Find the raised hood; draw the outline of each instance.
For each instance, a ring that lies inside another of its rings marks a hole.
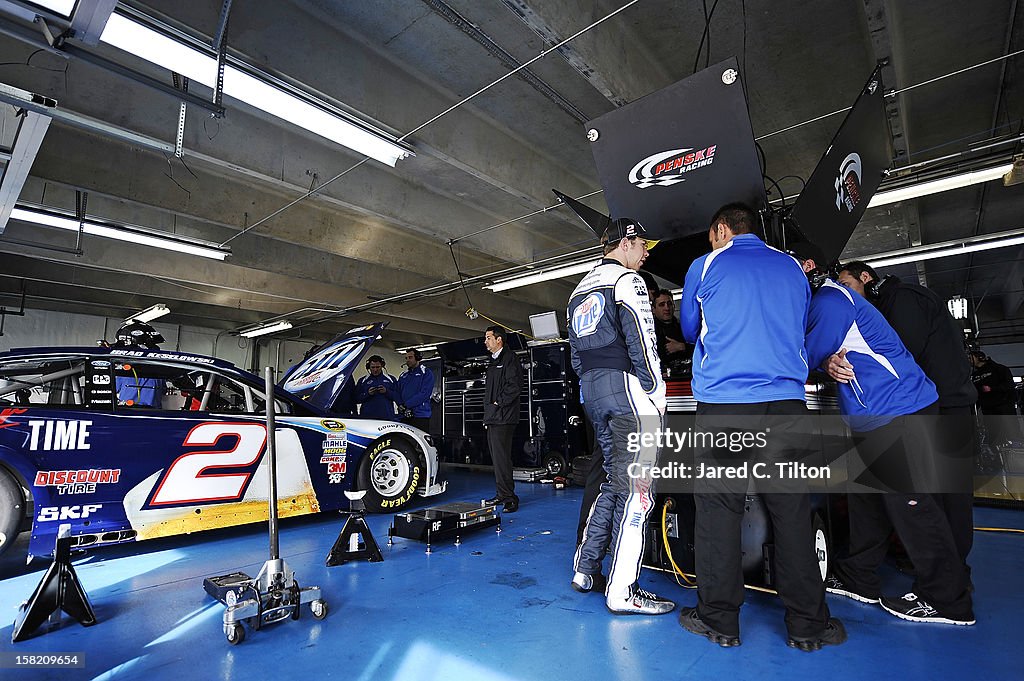
[[[336,337],[328,343],[317,348],[304,360],[287,371],[280,384],[283,389],[309,403],[326,410],[330,408],[372,345],[382,334],[388,322],[381,322],[372,325],[355,328]]]

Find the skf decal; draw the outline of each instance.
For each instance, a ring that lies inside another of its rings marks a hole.
[[[92,421],[76,420],[69,421],[51,420],[29,420],[28,424],[31,430],[30,439],[30,451],[90,450],[91,446],[88,441],[89,431]]]
[[[836,192],[836,208],[841,211],[845,207],[847,211],[852,213],[861,200],[860,188],[861,184],[862,168],[861,157],[856,153],[850,153],[842,163],[834,184]]]
[[[92,504],[90,505],[62,506],[63,507],[42,507],[36,521],[40,522],[47,522],[65,520],[84,519],[97,512],[102,508],[102,504]]]
[[[22,408],[4,408],[0,413],[0,429],[18,425],[16,422],[7,421],[10,417],[26,413],[29,410]]]
[[[334,419],[325,419],[321,421],[321,425],[328,430],[342,432],[346,430],[346,427],[344,423],[338,420]]]
[[[81,470],[38,471],[34,483],[36,487],[56,486],[58,494],[87,493],[95,492],[97,484],[117,484],[121,473],[121,469],[89,469]]]
[[[717,148],[717,144],[697,150],[689,148],[662,151],[641,160],[628,173],[628,181],[639,189],[643,189],[653,186],[669,186],[686,180],[683,174],[712,164]]]

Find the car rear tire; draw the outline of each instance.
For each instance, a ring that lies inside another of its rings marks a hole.
[[[359,469],[358,488],[366,491],[364,501],[367,512],[392,512],[401,509],[409,503],[425,481],[425,469],[422,455],[417,448],[406,440],[393,434],[380,437],[367,450]]]
[[[9,473],[0,468],[0,555],[14,542],[18,535],[24,515],[24,502],[19,484]]]

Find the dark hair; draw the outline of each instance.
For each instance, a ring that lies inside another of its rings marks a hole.
[[[655,300],[663,296],[668,296],[672,299],[672,293],[669,289],[660,288],[655,291],[654,296]]]
[[[414,356],[417,362],[422,360],[422,354],[417,348],[411,348],[405,351],[407,354],[411,352]]]
[[[382,368],[386,367],[386,363],[383,357],[379,355],[373,355],[368,358],[365,365],[366,369],[370,371],[370,363],[377,362],[381,364]]]
[[[494,338],[501,339],[503,346],[506,341],[506,330],[499,326],[490,326],[485,329],[485,334],[490,331],[494,336]]]
[[[879,281],[879,278],[874,269],[862,261],[851,261],[838,267],[838,272],[847,271],[858,280],[865,271],[870,277],[872,281]]]
[[[758,223],[757,215],[750,207],[742,203],[730,203],[720,208],[715,214],[710,223],[710,228],[714,229],[719,222],[724,222],[734,234],[753,233]]]

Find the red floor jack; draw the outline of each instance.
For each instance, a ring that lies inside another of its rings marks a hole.
[[[241,572],[208,578],[203,583],[207,593],[227,606],[223,619],[223,630],[229,644],[236,645],[245,639],[244,622],[257,631],[263,626],[289,619],[299,619],[301,605],[308,603],[313,617],[318,620],[325,618],[328,611],[327,603],[321,598],[321,589],[317,586],[300,588],[293,573],[279,556],[276,463],[274,392],[274,370],[267,366],[265,376],[267,403],[266,426],[270,436],[267,441],[269,492],[269,519],[270,557],[254,579]]]

